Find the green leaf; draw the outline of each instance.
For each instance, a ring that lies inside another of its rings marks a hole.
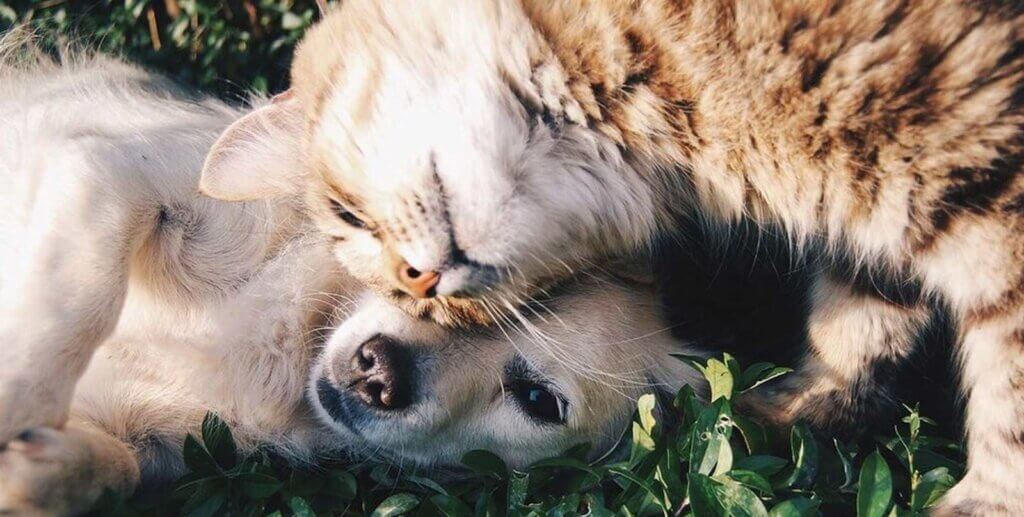
[[[536,462],[530,466],[530,471],[548,468],[569,468],[579,470],[595,476],[600,476],[599,472],[588,464],[575,458],[565,457],[557,457],[541,460]]]
[[[665,495],[668,501],[680,501],[684,499],[686,494],[686,487],[681,475],[685,470],[681,464],[681,459],[679,454],[673,447],[666,447],[660,461],[655,474],[655,479],[659,481],[665,490]]]
[[[744,390],[750,388],[764,374],[776,366],[774,364],[766,362],[758,362],[747,367],[740,376],[739,388]]]
[[[842,466],[844,479],[843,485],[839,486],[839,490],[844,492],[851,490],[856,480],[855,474],[856,472],[853,463],[853,453],[847,450],[835,437],[833,441],[836,452]]]
[[[269,497],[281,489],[284,483],[269,475],[255,472],[248,472],[237,475],[233,479],[239,486],[242,492],[248,496],[255,499],[263,499]]]
[[[769,450],[767,433],[763,427],[752,420],[742,415],[733,415],[734,426],[740,431],[749,454],[759,454],[767,452]]]
[[[705,374],[706,366],[705,368],[706,359],[701,357],[677,353],[671,353],[668,355],[682,361],[701,373]]]
[[[765,372],[764,372],[758,377],[739,391],[740,393],[744,393],[772,380],[790,373],[794,370],[790,368],[780,367],[775,367]]]
[[[188,517],[211,517],[218,514],[227,501],[228,497],[228,486],[226,480],[221,478],[204,480],[199,483],[196,490],[188,499],[184,504],[181,510],[181,514]]]
[[[510,511],[517,509],[526,503],[530,474],[518,472],[513,472],[509,480],[508,487],[508,502],[507,506]]]
[[[405,477],[405,480],[441,495],[448,495],[448,491],[435,481],[429,478],[420,476],[410,475]]]
[[[756,494],[741,484],[730,480],[719,481],[698,473],[692,472],[688,474],[690,500],[695,515],[699,516],[760,517],[766,517],[768,513],[763,504]]]
[[[635,466],[649,454],[655,450],[656,446],[655,440],[648,432],[644,430],[641,424],[634,422],[632,424],[632,445],[629,463]]]
[[[661,501],[658,494],[649,483],[630,470],[617,466],[613,466],[608,469],[611,473],[624,478],[640,488],[652,497],[657,504],[662,505]],[[662,511],[667,510],[662,506]]]
[[[316,517],[316,513],[305,499],[301,497],[296,496],[290,498],[288,501],[288,507],[292,510],[294,517]]]
[[[337,497],[348,500],[352,500],[357,496],[358,486],[355,476],[348,472],[334,470],[327,473],[327,480],[324,487],[324,491],[328,494]]]
[[[183,450],[183,458],[186,465],[192,472],[204,474],[220,474],[221,470],[214,459],[206,449],[189,433],[185,438]]]
[[[725,363],[716,359],[709,359],[704,374],[709,383],[711,391],[711,396],[710,400],[713,402],[720,398],[731,399],[734,391],[734,379],[731,371]]]
[[[201,428],[203,441],[206,448],[220,467],[225,470],[232,468],[237,462],[237,451],[230,428],[214,413],[210,412],[205,415]]]
[[[703,410],[692,430],[690,455],[689,459],[690,471],[709,475],[717,463],[720,456],[722,447],[730,448],[729,440],[732,427],[731,410],[727,399],[721,398],[707,408]]]
[[[948,469],[944,467],[938,467],[928,472],[923,475],[914,489],[911,498],[911,510],[918,512],[930,507],[956,483],[955,478],[950,474]]]
[[[820,503],[803,497],[796,497],[779,503],[773,507],[769,513],[769,517],[811,517],[817,514],[817,509]]]
[[[774,493],[768,480],[760,474],[753,471],[738,469],[734,468],[725,475],[729,478],[751,489],[760,495],[766,497],[772,497]]]
[[[781,471],[788,463],[786,459],[768,455],[753,455],[736,460],[734,464],[734,468],[752,471],[761,474],[762,476],[769,477]]]
[[[876,449],[865,461],[861,467],[859,479],[859,485],[857,497],[857,517],[884,517],[890,506],[892,495],[892,479],[889,467],[880,453]]]
[[[390,517],[404,514],[416,508],[419,504],[419,500],[416,496],[406,493],[400,493],[391,496],[386,499],[371,513],[371,517]]]
[[[428,502],[439,511],[441,515],[448,517],[465,517],[472,516],[473,512],[471,508],[459,499],[449,495],[439,494],[430,498]]]
[[[18,17],[16,12],[14,9],[7,5],[0,3],[0,18],[1,18],[13,23],[13,22],[17,21]]]
[[[639,397],[637,404],[637,409],[641,426],[649,435],[653,435],[653,430],[656,425],[656,421],[654,417],[654,411],[656,404],[656,397],[652,394],[645,394]]]
[[[695,472],[691,472],[687,474],[688,484],[688,493],[691,505],[694,515],[701,516],[724,516],[728,515],[723,506],[719,501],[715,490],[717,483],[708,476]]]
[[[801,423],[793,428],[791,434],[791,445],[793,469],[783,482],[783,486],[798,488],[810,488],[813,483],[818,468],[819,456],[818,446],[807,426]]]
[[[463,456],[461,460],[462,464],[477,473],[493,477],[499,480],[507,479],[508,475],[508,468],[502,459],[493,453],[482,450],[475,450],[469,452]]]

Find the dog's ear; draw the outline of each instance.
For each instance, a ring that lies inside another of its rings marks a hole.
[[[206,158],[199,185],[200,192],[213,198],[234,201],[281,197],[298,193],[302,186],[302,167],[301,152],[303,125],[303,115],[301,107],[289,91],[273,98],[268,104],[253,111],[230,125],[214,144]]]

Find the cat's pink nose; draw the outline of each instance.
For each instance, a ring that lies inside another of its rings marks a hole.
[[[403,260],[398,267],[397,276],[398,280],[404,287],[406,292],[412,296],[418,298],[431,298],[436,296],[436,287],[441,278],[439,273],[432,271],[420,271],[411,266]]]

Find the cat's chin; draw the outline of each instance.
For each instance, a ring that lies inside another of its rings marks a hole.
[[[395,290],[385,293],[388,300],[413,317],[431,320],[448,327],[462,327],[482,325],[488,325],[494,321],[493,311],[489,311],[485,304],[477,299],[449,297],[438,297],[427,299],[420,299],[414,298],[403,292]]]

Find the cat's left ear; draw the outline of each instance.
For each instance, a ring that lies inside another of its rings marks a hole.
[[[206,158],[199,185],[200,192],[215,199],[234,201],[282,197],[298,193],[302,186],[301,150],[303,126],[303,113],[298,102],[289,91],[275,97],[266,105],[252,111],[229,126],[213,145]]]

